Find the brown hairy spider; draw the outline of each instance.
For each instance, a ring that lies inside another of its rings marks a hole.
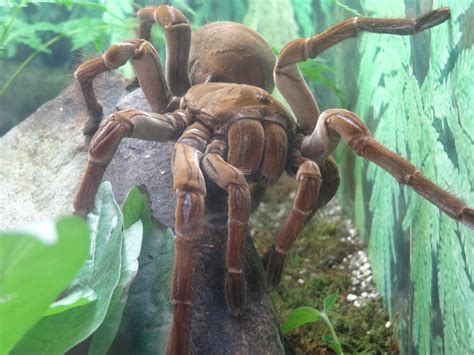
[[[76,212],[85,215],[91,210],[96,192],[106,168],[124,137],[158,141],[176,140],[172,157],[172,166],[177,203],[175,213],[176,253],[172,284],[173,322],[167,346],[167,354],[186,354],[190,353],[189,325],[193,296],[191,282],[194,274],[195,244],[201,233],[205,211],[206,179],[228,192],[228,233],[225,289],[228,308],[235,316],[242,315],[246,306],[246,284],[244,272],[244,243],[253,192],[275,183],[285,170],[300,183],[292,210],[266,258],[267,281],[269,288],[276,287],[281,276],[285,256],[308,218],[333,197],[339,184],[338,169],[331,155],[341,138],[359,155],[387,170],[399,183],[408,185],[451,217],[474,228],[474,211],[463,202],[424,177],[412,164],[376,141],[358,115],[343,109],[331,109],[320,113],[317,103],[297,67],[297,63],[315,57],[332,46],[363,31],[401,35],[411,35],[442,23],[451,16],[448,8],[437,9],[413,20],[355,18],[346,20],[311,38],[294,40],[285,46],[276,62],[271,48],[259,34],[240,24],[229,22],[210,23],[191,33],[189,22],[179,10],[165,5],[144,8],[138,12],[140,22],[139,39],[127,40],[111,46],[104,55],[86,62],[79,67],[75,74],[80,83],[90,117],[84,129],[86,136],[98,130],[90,143],[88,163],[74,205]],[[98,74],[120,67],[130,60],[133,64],[140,84],[153,112],[129,109],[113,113],[99,129],[103,110],[94,93],[92,83]],[[155,21],[164,29],[166,41],[166,78],[158,53],[149,41],[151,26]],[[290,105],[292,114],[270,95],[275,83]]]

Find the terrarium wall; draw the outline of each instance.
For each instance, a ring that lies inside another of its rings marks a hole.
[[[384,1],[360,0],[361,14],[372,17],[413,17],[435,8],[449,5],[452,17],[448,22],[413,37],[370,34],[364,34],[356,41],[338,50],[338,64],[353,69],[339,75],[338,83],[350,100],[349,108],[358,113],[369,126],[376,139],[410,160],[431,180],[466,201],[469,205],[474,206],[474,53],[474,0],[433,1],[397,0]],[[339,154],[339,160],[346,160],[340,197],[349,205],[368,247],[369,255],[378,287],[383,294],[392,321],[399,330],[400,349],[403,353],[438,354],[474,353],[474,232],[448,217],[409,188],[399,185],[391,175],[361,158],[352,159],[344,148]]]

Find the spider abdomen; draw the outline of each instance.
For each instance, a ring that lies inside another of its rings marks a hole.
[[[275,64],[275,56],[269,44],[258,33],[244,25],[227,21],[223,22],[213,22],[199,28],[193,33],[189,57],[189,75],[193,85],[206,82],[216,82],[243,83],[257,86],[271,92],[274,86],[273,71]]]

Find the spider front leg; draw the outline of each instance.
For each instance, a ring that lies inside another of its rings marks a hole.
[[[149,41],[150,38],[151,28],[154,22],[157,22],[164,30],[166,42],[166,75],[167,81],[173,94],[177,96],[183,96],[191,86],[188,71],[189,52],[191,41],[191,27],[188,20],[181,11],[173,7],[166,5],[150,6],[138,11],[138,16],[140,20],[139,37]]]
[[[317,161],[324,158],[331,153],[341,138],[359,155],[373,162],[387,171],[400,183],[412,187],[416,192],[436,206],[450,217],[474,229],[474,209],[468,207],[465,202],[457,198],[422,175],[420,171],[411,163],[381,144],[372,137],[367,127],[355,113],[341,109],[332,109],[324,112],[320,116],[316,127],[312,135],[305,138],[302,143],[302,149],[303,155]]]
[[[209,145],[202,162],[202,166],[203,170],[209,178],[228,193],[228,237],[226,259],[226,266],[227,270],[225,284],[226,299],[229,310],[236,316],[240,316],[244,312],[246,305],[245,255],[246,230],[251,208],[251,199],[248,185],[242,172],[230,164],[223,160],[223,155],[225,154],[226,146],[225,141],[216,139]]]
[[[147,41],[140,39],[133,39],[113,45],[101,56],[87,61],[79,66],[75,72],[75,76],[80,83],[81,88],[89,114],[89,119],[82,130],[85,135],[91,135],[96,132],[102,119],[103,113],[103,109],[96,96],[93,87],[93,80],[100,74],[110,70],[116,69],[124,65],[127,61],[131,60],[144,94],[153,112],[163,113],[172,109],[168,109],[169,105],[172,100],[172,95],[165,80],[160,58],[153,46]]]
[[[299,156],[296,161],[290,165],[298,167],[296,179],[300,184],[298,189],[296,195],[292,209],[282,229],[278,235],[274,244],[268,255],[266,268],[267,274],[267,286],[271,289],[275,288],[279,282],[282,274],[285,256],[290,249],[311,213],[315,209],[318,199],[321,183],[321,174],[318,165],[313,161]]]
[[[191,310],[194,300],[193,287],[197,242],[201,236],[205,209],[204,200],[206,193],[205,182],[199,164],[210,134],[209,130],[203,125],[199,123],[194,123],[183,134],[174,147],[172,158],[173,186],[176,195],[175,226],[175,254],[172,289],[173,320],[166,348],[166,354],[173,355],[177,354],[182,355],[189,354],[191,346],[190,332],[191,320]]]
[[[320,112],[315,99],[298,68],[297,63],[311,58],[315,58],[327,49],[344,40],[356,36],[361,32],[368,32],[401,35],[412,35],[438,25],[446,21],[450,16],[450,8],[440,8],[413,19],[367,18],[357,17],[343,21],[331,27],[322,33],[313,37],[296,39],[288,43],[282,50],[274,70],[275,83],[282,94],[288,102],[298,121],[302,130],[306,134],[311,134],[314,128]]]
[[[149,113],[133,109],[129,109],[114,113],[109,117],[104,125],[93,138],[89,147],[89,155],[87,167],[81,181],[74,203],[74,208],[76,213],[84,216],[88,214],[93,207],[95,196],[103,176],[108,165],[115,154],[123,137],[130,137],[144,140],[159,141],[167,141],[178,137],[187,125],[188,123],[185,113],[181,111],[177,111],[165,114]]]

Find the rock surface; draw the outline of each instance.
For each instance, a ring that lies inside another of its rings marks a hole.
[[[87,139],[81,134],[81,128],[87,118],[84,104],[77,84],[71,84],[60,96],[44,105],[35,113],[0,139],[0,187],[0,230],[8,229],[40,219],[72,213],[72,200],[87,160]],[[284,346],[269,295],[263,285],[263,268],[258,255],[249,236],[247,246],[247,277],[249,302],[247,310],[243,316],[238,318],[231,316],[227,309],[224,297],[224,258],[226,238],[226,216],[222,212],[208,216],[205,236],[200,243],[200,253],[197,264],[196,298],[192,331],[196,354],[225,354],[229,353],[252,354],[284,354]],[[157,219],[166,226],[173,227],[175,202],[172,192],[172,178],[170,164],[170,153],[173,143],[157,143],[125,139],[108,168],[104,179],[111,181],[117,200],[121,203],[132,186],[142,184],[146,186],[151,198],[151,206]],[[147,106],[140,89],[120,100],[127,95],[123,78],[117,74],[110,74],[97,81],[95,85],[106,116],[116,108],[134,107],[146,110]],[[225,205],[225,194],[218,192],[207,199],[221,197],[214,201],[216,206]]]

